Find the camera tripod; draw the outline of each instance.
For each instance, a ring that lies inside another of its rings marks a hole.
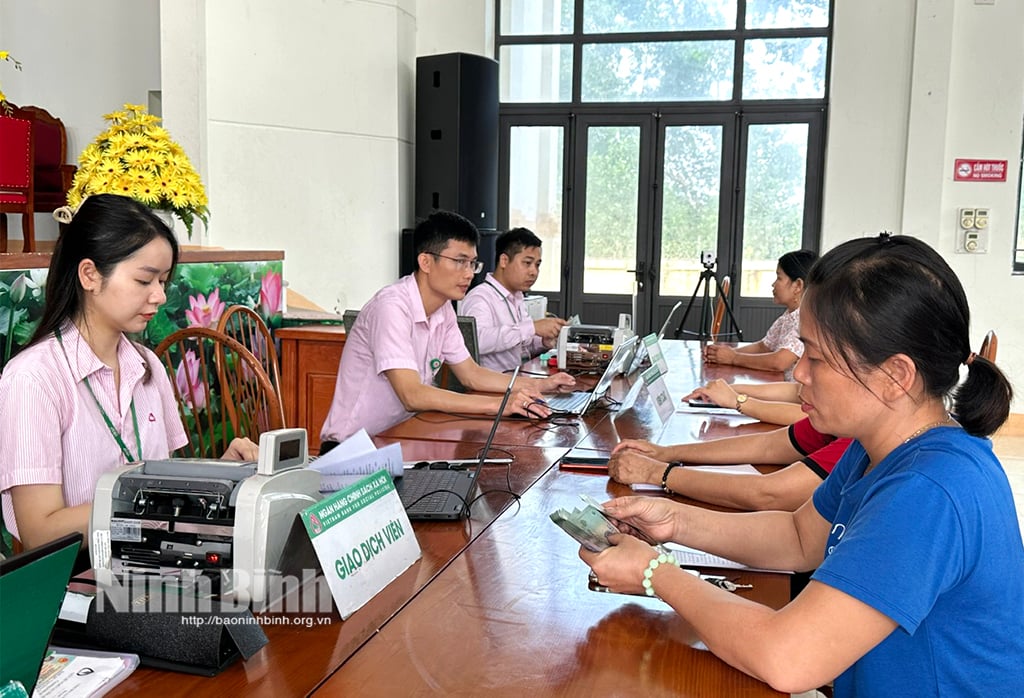
[[[713,264],[704,264],[704,268],[686,307],[686,309],[674,334],[674,339],[679,339],[684,335],[695,337],[702,341],[713,340],[710,326],[712,321],[713,313],[710,301],[710,284],[714,284],[716,291],[715,297],[722,302],[734,332],[720,333],[719,335],[735,336],[738,340],[742,342],[742,332],[735,318],[727,295],[723,292],[715,275]],[[698,331],[684,330],[684,326],[702,286],[703,288],[700,322]]]

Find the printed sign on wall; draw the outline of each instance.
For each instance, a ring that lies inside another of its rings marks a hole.
[[[954,167],[954,181],[970,181],[1005,182],[1007,178],[1007,160],[956,159]]]

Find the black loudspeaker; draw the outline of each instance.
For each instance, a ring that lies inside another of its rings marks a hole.
[[[401,230],[400,242],[399,263],[399,276],[405,276],[414,272],[417,268],[416,256],[413,247],[413,239],[414,229],[406,228]]]
[[[454,211],[466,217],[482,230],[496,229],[498,165],[498,62],[489,58],[464,52],[418,57],[416,78],[415,215],[422,218],[439,209]]]

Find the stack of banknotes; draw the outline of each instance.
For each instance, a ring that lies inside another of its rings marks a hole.
[[[584,500],[584,508],[570,510],[560,509],[551,513],[551,519],[567,533],[580,542],[581,546],[595,553],[599,553],[610,546],[608,535],[626,530],[640,538],[652,543],[644,534],[631,526],[626,525],[605,513],[604,509],[596,499],[588,494],[581,494],[580,498]]]
[[[612,519],[605,514],[600,504],[589,497],[582,495],[585,503],[583,507],[570,510],[562,508],[551,513],[549,518],[587,549],[593,552],[599,552],[611,546],[606,537],[619,531]]]

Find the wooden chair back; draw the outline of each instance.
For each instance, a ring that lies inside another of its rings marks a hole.
[[[719,296],[718,294],[711,330],[711,336],[713,341],[718,341],[725,312],[725,300],[728,295],[731,284],[731,278],[726,274],[719,283]]]
[[[241,305],[231,305],[222,313],[217,329],[227,336],[236,340],[248,349],[262,366],[279,398],[278,403],[281,407],[280,419],[281,425],[285,423],[281,393],[280,369],[277,350],[272,334],[261,316],[254,309]]]
[[[7,213],[21,213],[23,237],[23,251],[30,252],[35,250],[34,236],[33,197],[33,172],[34,144],[32,122],[27,119],[0,115],[0,198],[0,252],[7,252]]]
[[[256,442],[264,431],[284,428],[280,398],[259,361],[244,345],[216,330],[202,327],[189,327],[172,333],[159,344],[155,351],[167,371],[178,406],[181,419],[189,436],[189,443],[178,451],[179,455],[196,458],[216,458],[222,456],[234,437],[247,437]]]
[[[998,348],[998,339],[996,334],[993,330],[987,331],[987,333],[981,345],[978,355],[992,362],[995,362]]]

